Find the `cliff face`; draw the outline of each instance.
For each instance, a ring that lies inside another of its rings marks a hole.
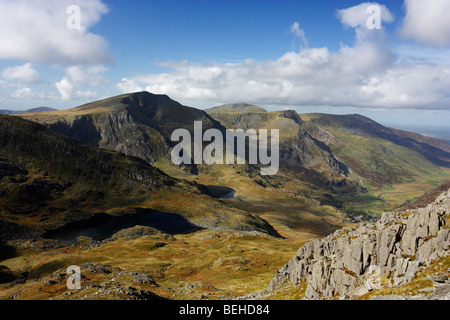
[[[354,231],[347,228],[339,230],[323,239],[317,239],[309,242],[299,249],[297,253],[277,274],[270,283],[268,291],[279,289],[287,282],[296,285],[306,283],[305,299],[317,299],[354,298],[373,290],[385,287],[395,287],[409,282],[413,279],[417,272],[425,268],[437,258],[450,256],[450,188],[437,197],[435,201],[423,208],[384,213],[376,223],[362,223]],[[444,295],[450,297],[447,291]]]
[[[348,169],[344,164],[337,160],[328,147],[323,143],[315,139],[307,132],[303,126],[303,121],[296,111],[290,110],[273,112],[257,112],[233,113],[211,112],[210,115],[228,129],[234,129],[241,128],[245,130],[252,128],[276,128],[280,130],[280,167],[285,170],[296,171],[308,169],[317,172],[326,173],[330,176],[334,176],[342,178],[348,174]]]

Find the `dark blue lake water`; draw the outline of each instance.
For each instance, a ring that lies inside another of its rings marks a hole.
[[[234,197],[236,192],[236,190],[232,188],[224,186],[205,185],[211,195],[212,196],[219,199],[230,199]]]
[[[70,245],[77,242],[78,237],[83,236],[90,237],[94,240],[100,241],[109,238],[115,233],[121,230],[139,225],[152,227],[166,233],[173,234],[185,234],[200,230],[202,229],[194,225],[182,216],[177,214],[156,211],[147,213],[131,214],[120,216],[113,216],[105,214],[98,214],[94,217],[88,220],[72,222],[65,225],[55,230],[46,232],[43,236],[45,238],[56,239]]]

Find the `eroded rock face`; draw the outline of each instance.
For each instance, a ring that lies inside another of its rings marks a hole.
[[[353,298],[381,286],[377,279],[383,275],[390,276],[388,286],[394,286],[410,282],[417,272],[439,257],[449,256],[450,249],[450,231],[448,223],[450,212],[450,189],[443,193],[432,203],[426,207],[412,210],[389,212],[383,213],[380,219],[375,223],[361,223],[357,229],[353,230],[346,228],[339,230],[323,239],[317,239],[309,242],[299,249],[297,253],[277,274],[270,283],[268,292],[279,288],[287,281],[297,285],[305,281],[307,285],[305,299],[323,299],[341,297]]]

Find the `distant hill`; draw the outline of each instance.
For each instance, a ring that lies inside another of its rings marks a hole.
[[[301,116],[305,121],[305,128],[314,138],[325,143],[330,148],[337,158],[349,167],[352,171],[368,181],[375,187],[380,187],[384,185],[412,181],[424,174],[432,174],[440,171],[439,167],[450,167],[450,153],[446,151],[447,143],[439,139],[425,137],[419,134],[405,132],[386,127],[366,117],[356,114],[350,115],[306,114]]]
[[[380,138],[391,142],[397,145],[403,146],[418,152],[436,165],[450,167],[450,151],[449,153],[450,144],[441,139],[426,137],[422,135],[399,130],[392,129],[384,126],[368,118],[358,114],[346,115],[315,114],[312,122],[320,126],[339,128],[344,131],[355,135],[367,138]]]
[[[392,131],[399,136],[403,138],[414,140],[420,143],[424,143],[437,148],[444,151],[448,153],[450,153],[450,142],[447,141],[440,138],[432,137],[421,134],[393,128],[388,128]]]
[[[0,110],[0,114],[15,115],[17,115],[27,113],[47,112],[50,111],[56,111],[56,109],[47,107],[36,107],[38,108],[34,108],[22,111],[3,110]]]
[[[242,102],[240,103],[230,104],[226,104],[219,106],[213,107],[205,110],[205,112],[210,113],[208,114],[219,113],[239,113],[260,112],[268,112],[263,108]]]

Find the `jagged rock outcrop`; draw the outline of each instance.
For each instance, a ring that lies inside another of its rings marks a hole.
[[[427,266],[433,261],[440,257],[448,256],[450,252],[450,189],[438,196],[435,201],[424,208],[383,213],[380,219],[374,223],[363,223],[353,230],[346,228],[339,230],[323,239],[317,239],[309,242],[299,249],[297,253],[276,275],[269,284],[268,291],[279,289],[287,282],[298,285],[306,281],[305,299],[354,298],[375,289],[379,289],[383,286],[397,286],[410,282],[418,271]],[[382,276],[389,281],[382,284],[380,280]]]
[[[293,110],[285,110],[281,112],[278,117],[280,118],[284,118],[293,120],[296,124],[300,125],[304,122],[303,121],[297,112]]]

